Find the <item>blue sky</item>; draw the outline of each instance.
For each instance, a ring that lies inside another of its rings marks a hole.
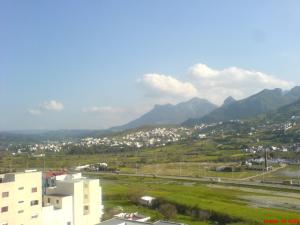
[[[0,4],[0,130],[25,129],[70,129],[77,128],[100,129],[124,123],[140,115],[151,108],[154,104],[175,103],[197,96],[219,104],[229,95],[239,99],[265,88],[281,87],[287,89],[300,83],[299,55],[300,51],[300,1],[253,0],[249,1],[230,0],[226,1],[177,0],[123,0],[68,1],[64,0],[42,1],[2,0]]]

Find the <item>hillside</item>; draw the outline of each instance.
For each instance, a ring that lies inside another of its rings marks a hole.
[[[300,98],[299,100],[288,105],[281,107],[278,109],[274,111],[267,113],[261,117],[264,120],[273,123],[280,123],[288,121],[293,121],[300,120]]]

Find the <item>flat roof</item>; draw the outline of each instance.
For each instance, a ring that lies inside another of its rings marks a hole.
[[[150,225],[183,225],[180,223],[165,221],[159,221],[152,223],[146,222],[142,222],[129,220],[118,218],[113,218],[102,222],[96,225],[121,225],[119,224],[126,225],[143,225],[141,224]]]
[[[45,197],[49,196],[50,197],[72,197],[72,195],[61,194],[57,193],[59,194],[54,193],[52,194],[48,194],[44,195]]]
[[[130,225],[140,225],[145,224],[152,225],[152,223],[145,222],[141,222],[129,220],[117,218],[113,218],[108,220],[107,220],[100,223],[97,225],[117,225],[121,224]]]

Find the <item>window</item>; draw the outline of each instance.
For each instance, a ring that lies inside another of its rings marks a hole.
[[[31,206],[38,205],[38,200],[32,200],[30,203]]]
[[[34,219],[38,217],[38,214],[34,214],[36,215],[32,215],[31,218]]]
[[[19,214],[24,212],[24,210],[19,210],[18,212]]]
[[[4,198],[9,197],[9,192],[2,192],[2,198]]]
[[[7,212],[8,210],[8,206],[3,207],[1,209],[1,213]]]
[[[50,203],[50,198],[48,198],[47,201],[47,203]]]
[[[59,200],[56,200],[56,204],[59,204]]]
[[[84,215],[90,214],[89,213],[89,206],[84,206]]]
[[[67,222],[67,225],[71,225],[71,222]]]
[[[24,187],[19,187],[18,190],[24,190]]]
[[[25,201],[22,200],[18,201],[19,204],[24,203],[24,202]]]
[[[37,192],[37,187],[33,187],[31,190],[32,194],[33,193]]]

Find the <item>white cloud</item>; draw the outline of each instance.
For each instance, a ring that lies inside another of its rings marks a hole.
[[[120,108],[113,107],[109,106],[100,106],[102,107],[97,106],[93,106],[88,108],[83,108],[82,110],[83,112],[98,113],[120,113],[124,111],[124,109]]]
[[[122,125],[137,118],[138,117],[148,111],[148,107],[146,111],[141,107],[132,106],[130,107],[123,107],[101,106],[93,106],[91,107],[83,108],[82,110],[89,119],[87,120],[92,120],[94,124],[96,120],[101,127],[102,128],[107,128],[118,125]]]
[[[64,105],[60,102],[55,100],[49,100],[51,101],[46,101],[41,104],[40,107],[42,110],[55,111],[60,111],[64,109]]]
[[[34,115],[40,115],[41,113],[41,111],[36,109],[29,109],[28,112],[29,114]]]
[[[143,88],[147,96],[152,98],[150,102],[162,104],[165,103],[176,103],[196,96],[207,99],[217,104],[221,104],[226,97],[231,96],[237,99],[242,99],[265,89],[281,88],[285,90],[290,88],[295,84],[293,83],[262,72],[235,67],[230,67],[222,69],[215,69],[200,63],[194,65],[188,69],[188,76],[185,76],[185,80],[179,80],[171,76],[155,73],[144,74],[138,81],[138,82]],[[149,99],[147,101],[149,104]]]
[[[278,88],[287,89],[291,88],[294,84],[290,82],[280,79],[268,74],[257,71],[253,71],[235,67],[231,67],[220,70],[215,69],[211,68],[204,64],[196,64],[189,69],[189,76],[194,85],[197,87],[200,96],[208,99],[216,103],[221,104],[224,99],[225,98],[230,95],[238,99],[246,97],[259,91],[263,89],[267,89]]]
[[[40,115],[45,112],[48,111],[57,111],[55,112],[61,111],[65,108],[64,107],[63,103],[60,102],[55,100],[51,100],[49,101],[45,101],[41,104],[40,105],[37,109],[29,109],[28,112],[31,115]]]
[[[142,78],[138,80],[138,83],[142,85],[146,91],[148,95],[153,97],[170,98],[182,98],[184,99],[191,98],[198,95],[198,92],[194,85],[188,82],[183,82],[173,77],[161,74],[152,73],[150,74],[145,74]]]

